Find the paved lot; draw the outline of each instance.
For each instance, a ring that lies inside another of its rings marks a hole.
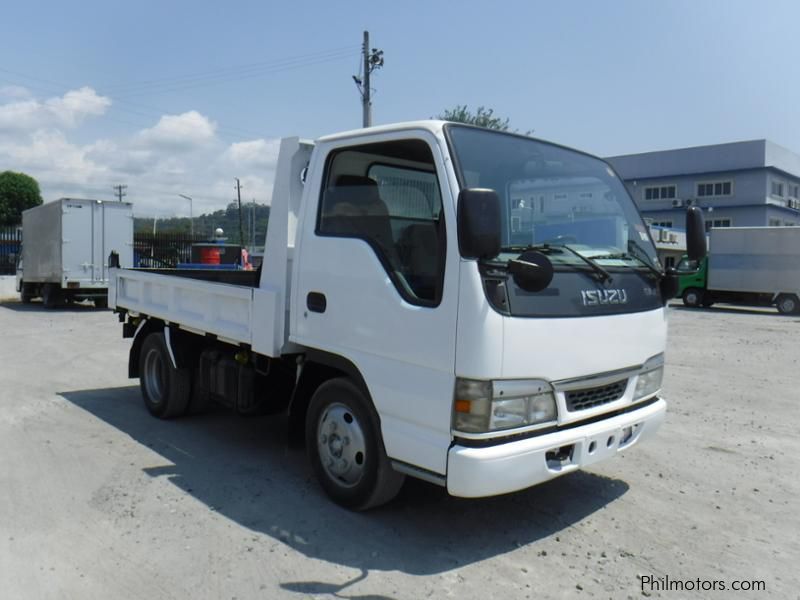
[[[715,309],[693,312],[677,307],[670,309],[671,333],[665,389],[671,412],[658,438],[610,462],[521,493],[493,499],[468,501],[449,497],[438,487],[411,481],[392,505],[364,514],[352,514],[331,504],[317,488],[301,450],[287,449],[281,418],[243,419],[224,412],[167,423],[147,416],[135,381],[126,379],[127,345],[112,313],[81,306],[59,311],[9,304],[0,305],[0,599],[126,599],[417,598],[643,598],[638,576],[715,580],[765,580],[766,592],[646,592],[655,598],[799,598],[800,464],[800,318],[784,318],[771,311]]]

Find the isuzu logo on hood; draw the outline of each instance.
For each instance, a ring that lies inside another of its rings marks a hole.
[[[627,294],[624,289],[597,289],[593,290],[582,290],[581,295],[584,306],[595,306],[617,304],[626,304],[628,300]]]

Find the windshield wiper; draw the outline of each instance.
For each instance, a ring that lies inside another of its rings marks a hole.
[[[660,279],[664,277],[665,273],[653,265],[643,252],[639,246],[629,240],[629,253],[608,254],[595,256],[589,258],[596,259],[633,259],[637,261]]]
[[[515,252],[524,252],[528,250],[537,250],[546,253],[551,252],[555,249],[565,249],[576,256],[592,268],[592,269],[599,277],[602,282],[607,281],[612,281],[613,279],[610,273],[596,262],[592,257],[586,257],[570,246],[566,244],[558,243],[545,243],[541,244],[537,244],[513,246],[503,246],[500,251]]]
[[[599,276],[601,282],[607,281],[612,281],[613,279],[610,273],[596,262],[592,257],[586,257],[570,246],[566,244],[553,244],[551,245],[559,248],[564,248],[579,258],[592,268],[595,273]]]

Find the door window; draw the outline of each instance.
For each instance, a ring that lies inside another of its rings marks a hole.
[[[422,140],[403,140],[351,147],[333,152],[328,159],[317,225],[317,234],[323,236],[348,237],[362,239],[370,245],[403,298],[410,303],[426,306],[437,306],[441,300],[446,242],[440,187],[431,150]]]

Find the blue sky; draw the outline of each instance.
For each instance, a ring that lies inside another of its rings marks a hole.
[[[289,135],[312,137],[360,126],[360,101],[351,76],[357,73],[362,30],[370,29],[373,45],[385,51],[386,65],[373,79],[375,124],[427,118],[457,104],[490,106],[521,130],[601,155],[607,155],[765,137],[800,153],[800,3],[787,1],[557,2],[227,2],[32,2],[6,4],[0,26],[0,169],[24,170],[40,180],[46,201],[62,195],[106,197],[115,183],[127,183],[138,214],[185,214],[178,192],[196,197],[195,212],[226,205],[233,197],[233,177],[242,177],[246,200],[269,201],[277,137]]]

